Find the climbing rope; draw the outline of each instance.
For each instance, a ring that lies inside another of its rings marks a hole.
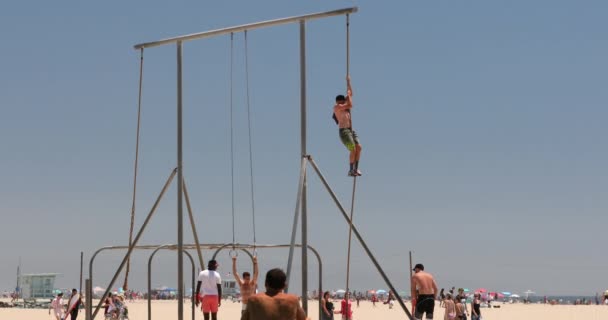
[[[135,215],[136,199],[137,181],[138,163],[139,145],[140,135],[141,113],[142,100],[143,80],[143,56],[144,48],[140,48],[140,62],[139,83],[138,106],[137,118],[136,141],[136,147],[134,165],[134,179],[133,186],[132,205],[130,217],[129,242],[129,245],[131,245],[133,236]],[[130,270],[130,256],[127,261],[125,273],[125,279],[123,285],[123,290],[128,290],[128,278]]]
[[[257,256],[256,245],[256,231],[255,208],[254,185],[253,163],[252,140],[251,117],[250,96],[249,75],[248,52],[248,46],[247,29],[244,32],[245,58],[246,87],[247,112],[248,124],[249,152],[250,176],[251,204],[252,217],[253,239],[253,254]]]
[[[234,153],[233,112],[233,77],[234,43],[234,35],[235,34],[231,33],[230,40],[231,44],[230,45],[230,103],[230,146],[231,180],[231,193],[232,215],[232,250],[235,251],[235,212],[234,177]]]
[[[353,179],[353,185],[351,203],[351,208],[349,224],[348,245],[347,255],[346,276],[346,293],[349,293],[350,266],[351,246],[353,223],[354,210],[356,189],[357,176],[355,175]],[[349,76],[350,58],[349,50],[350,46],[350,34],[349,30],[350,24],[350,16],[348,13],[346,16],[346,71],[347,77]]]

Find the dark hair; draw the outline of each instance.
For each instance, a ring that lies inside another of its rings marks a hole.
[[[63,292],[61,292],[56,295],[58,296],[63,296]]]
[[[209,260],[208,263],[208,269],[211,270],[216,270],[218,265],[216,260]]]
[[[243,274],[242,274],[244,278],[246,277],[250,277],[250,273],[248,272],[243,272]]]
[[[73,292],[78,292],[77,289],[73,288],[72,291]]]
[[[341,101],[345,101],[346,99],[344,95],[337,95],[336,98],[336,102]]]
[[[330,292],[329,291],[325,291],[323,295],[323,298],[325,298],[325,297],[330,295]]]
[[[265,284],[268,287],[277,290],[281,290],[285,288],[286,284],[286,275],[284,271],[278,268],[276,268],[268,271],[266,275]]]

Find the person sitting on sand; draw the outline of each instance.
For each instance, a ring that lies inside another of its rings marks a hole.
[[[265,284],[266,292],[257,294],[249,298],[246,308],[242,314],[241,320],[285,320],[289,319],[302,320],[309,320],[306,315],[300,304],[298,296],[291,294],[287,294],[282,291],[286,288],[286,275],[283,270],[276,268],[268,271],[266,275]]]

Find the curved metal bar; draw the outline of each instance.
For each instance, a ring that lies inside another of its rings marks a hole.
[[[148,283],[147,300],[148,320],[152,320],[151,303],[151,275],[152,271],[151,266],[152,260],[158,251],[162,249],[166,249],[173,250],[172,248],[176,245],[169,244],[167,245],[163,245],[156,248],[151,254],[148,261],[148,272],[147,277]],[[194,261],[190,253],[184,250],[182,252],[188,256],[192,266],[192,287],[194,287],[195,277],[195,266]],[[195,300],[191,298],[192,306],[192,320],[195,320]],[[182,304],[182,301],[177,302]]]
[[[223,250],[228,246],[243,250],[245,248],[290,248],[293,246],[300,248],[303,246],[300,244],[272,245],[246,244],[234,244],[228,243],[218,248],[211,259],[215,259],[219,252]],[[322,287],[322,260],[320,255],[314,247],[307,245],[308,250],[311,250],[315,255],[317,259],[319,267],[319,275],[318,294],[321,295],[323,294]],[[319,304],[319,319],[322,319],[322,311],[323,313],[322,304],[322,300],[318,298]],[[251,256],[252,261],[253,257],[248,251],[244,251]],[[302,295],[307,295],[307,292],[303,292]]]
[[[113,250],[130,249],[130,246],[107,246],[99,249],[91,256],[89,264],[89,278],[91,282],[91,285],[87,293],[92,298],[93,276],[93,270],[94,261],[99,253],[105,250]],[[248,254],[253,262],[253,257],[250,252],[244,249],[253,248],[287,248],[291,246],[290,244],[281,245],[241,244],[235,244],[235,248],[242,250]],[[319,267],[319,285],[318,290],[319,294],[322,294],[322,263],[321,256],[315,248],[307,244],[307,248],[313,252],[317,259]],[[232,246],[232,243],[223,243],[219,244],[200,244],[200,247],[206,249],[216,249],[216,253],[214,254],[213,258],[223,249],[228,246]],[[158,249],[159,245],[142,245],[138,246],[133,246],[132,250],[138,249],[141,250],[154,250]],[[97,308],[94,314],[93,312],[91,302],[86,309],[87,320],[91,320],[98,310]],[[183,244],[183,250],[192,250],[197,249],[196,244]],[[177,245],[173,244],[174,245],[164,245],[166,249],[177,250]],[[321,299],[319,299],[319,318],[321,318],[322,312]],[[302,244],[296,244],[296,246],[301,248]],[[303,294],[308,294],[304,292]]]

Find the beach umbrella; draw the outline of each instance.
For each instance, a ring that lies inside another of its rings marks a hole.
[[[374,290],[368,290],[367,292],[370,294],[374,294],[377,292]]]
[[[475,292],[482,293],[486,293],[487,291],[487,289],[483,288],[479,288],[475,290]]]
[[[378,289],[380,290],[376,290],[376,293],[379,295],[387,294],[387,291],[382,289]]]
[[[462,290],[466,293],[470,292],[470,289],[466,288],[465,288]]]
[[[506,292],[501,292],[502,294],[506,296],[510,296],[511,294],[512,293],[508,292],[504,291]]]
[[[520,296],[516,294],[513,294],[509,297],[514,298],[520,298]]]
[[[341,289],[337,290],[334,292],[337,294],[344,294],[345,292],[345,290]]]

